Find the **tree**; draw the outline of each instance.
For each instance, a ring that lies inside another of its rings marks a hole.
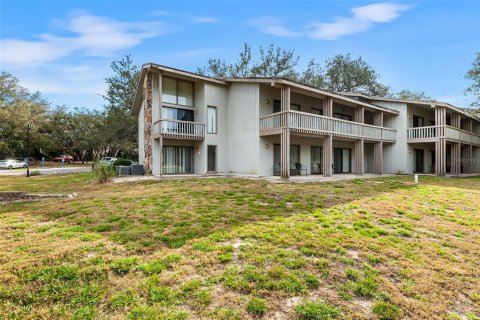
[[[470,87],[465,90],[465,94],[470,94],[474,96],[475,100],[471,103],[471,107],[477,108],[476,114],[480,114],[480,52],[478,52],[472,64],[471,69],[468,70],[465,76],[465,78],[473,82]]]
[[[379,76],[372,66],[371,66],[364,61],[362,57],[352,58],[350,54],[344,55],[340,54],[326,60],[325,67],[325,72],[324,76],[325,80],[325,89],[330,91],[341,92],[353,92],[376,96],[383,96],[387,95],[390,88],[378,82]]]
[[[362,57],[352,58],[350,54],[338,55],[326,60],[323,66],[314,60],[310,61],[305,69],[301,71],[296,70],[299,60],[293,50],[282,49],[271,44],[266,48],[260,47],[258,61],[254,60],[249,44],[244,42],[244,47],[236,62],[228,63],[224,60],[217,58],[208,59],[207,66],[202,68],[197,68],[197,72],[201,74],[216,77],[253,77],[286,78],[318,88],[325,90],[343,92],[355,92],[370,95],[389,95],[389,88],[378,81],[379,76],[372,66],[366,63]]]
[[[107,86],[106,92],[103,96],[107,103],[105,106],[105,118],[103,124],[103,137],[104,145],[99,147],[97,155],[102,156],[107,154],[111,151],[115,157],[119,154],[123,156],[133,156],[138,152],[137,137],[137,130],[138,125],[136,119],[131,115],[131,111],[140,77],[140,67],[134,64],[129,54],[123,58],[112,62],[111,65],[114,75],[105,79]]]
[[[396,93],[394,96],[395,97],[399,99],[407,100],[426,101],[434,101],[436,100],[431,97],[427,96],[425,92],[416,91],[412,91],[407,89],[405,89]]]
[[[32,93],[19,85],[18,79],[11,74],[3,71],[0,75],[0,157],[24,157],[27,126],[30,124],[35,134],[31,134],[30,145],[30,150],[39,150],[41,147],[40,141],[45,138],[40,131],[48,122],[47,112],[49,107],[48,102],[42,98],[39,92]]]
[[[298,63],[299,57],[295,55],[293,50],[287,50],[276,47],[272,44],[265,49],[261,46],[259,50],[259,61],[255,61],[251,52],[251,48],[248,43],[244,43],[243,51],[240,52],[238,60],[233,63],[228,63],[224,60],[217,58],[210,58],[207,63],[207,67],[197,68],[197,73],[204,75],[221,78],[228,77],[259,77],[282,78],[295,78],[296,74],[295,67]]]
[[[322,89],[326,87],[325,82],[324,71],[321,65],[312,59],[308,64],[306,69],[301,73],[297,79],[297,81],[317,88],[322,88]]]

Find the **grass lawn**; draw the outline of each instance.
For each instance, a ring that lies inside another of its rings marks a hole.
[[[61,193],[77,192],[80,197],[1,205],[0,213],[0,319],[255,319],[480,319],[480,178],[444,179],[421,177],[421,185],[412,185],[410,176],[316,184],[279,184],[256,180],[236,179],[201,179],[152,181],[137,183],[100,185],[93,183],[89,174],[71,174],[63,176],[0,177],[0,190]]]

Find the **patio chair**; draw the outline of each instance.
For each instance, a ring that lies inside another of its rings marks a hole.
[[[297,175],[302,175],[302,172],[304,172],[306,176],[307,174],[307,168],[306,166],[301,164],[302,163],[295,163],[295,167],[297,172]]]

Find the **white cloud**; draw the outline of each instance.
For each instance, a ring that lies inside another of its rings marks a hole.
[[[264,16],[262,17],[256,18],[249,21],[249,25],[253,26],[259,29],[261,32],[281,37],[296,37],[301,35],[301,33],[290,30],[284,26],[282,21],[276,17],[268,16]]]
[[[334,22],[315,22],[308,24],[302,32],[295,31],[287,28],[281,20],[275,17],[269,16],[265,16],[250,20],[248,24],[257,28],[260,32],[281,37],[290,37],[307,36],[313,39],[318,39],[333,40],[345,35],[362,32],[368,30],[376,24],[390,22],[397,18],[402,13],[411,7],[405,4],[398,4],[387,2],[379,3],[362,6],[351,9],[352,17],[337,17]]]
[[[345,35],[352,34],[368,30],[376,24],[390,22],[397,18],[402,13],[410,8],[409,5],[384,2],[358,7],[351,9],[352,17],[344,17],[336,18],[335,22],[327,23],[319,22],[315,22],[307,26],[307,34],[310,38],[317,39],[333,40]]]
[[[31,41],[16,39],[6,39],[0,41],[0,60],[4,66],[24,65],[54,61],[67,56],[77,51],[88,56],[99,56],[104,57],[109,56],[119,50],[133,47],[148,38],[152,38],[168,31],[168,26],[161,22],[126,22],[98,16],[91,15],[85,12],[79,12],[70,19],[60,24],[57,19],[56,25],[62,25],[67,32],[71,33],[71,36],[58,36],[54,34],[42,34],[38,36],[38,40]]]
[[[213,24],[218,22],[218,19],[214,17],[208,16],[199,16],[195,17],[192,17],[191,20],[192,22],[202,24]]]

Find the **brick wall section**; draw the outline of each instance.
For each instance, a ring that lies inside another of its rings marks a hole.
[[[144,82],[143,86],[144,110],[144,169],[145,175],[152,175],[152,169],[153,164],[152,149],[153,142],[152,133],[152,72],[147,72]]]

